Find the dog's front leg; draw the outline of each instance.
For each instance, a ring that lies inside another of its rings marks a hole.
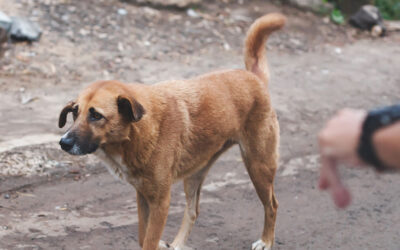
[[[145,198],[141,193],[137,191],[137,198],[138,214],[139,234],[139,243],[142,248],[143,246],[148,222],[149,212],[149,206]]]
[[[167,220],[170,201],[170,189],[166,190],[163,190],[161,194],[157,195],[157,199],[147,199],[149,209],[149,213],[147,223],[147,227],[144,239],[143,246],[143,250],[155,250],[159,249],[159,243]]]

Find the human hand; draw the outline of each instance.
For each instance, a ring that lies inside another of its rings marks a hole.
[[[319,145],[321,156],[321,167],[320,172],[319,187],[324,190],[330,190],[332,196],[336,205],[341,208],[345,207],[350,204],[351,198],[348,190],[342,183],[337,168],[337,164],[342,163],[346,163],[352,165],[363,165],[363,163],[358,156],[357,149],[362,129],[362,125],[368,112],[361,110],[344,109],[338,112],[331,120],[326,123],[325,127],[321,131],[319,135]]]

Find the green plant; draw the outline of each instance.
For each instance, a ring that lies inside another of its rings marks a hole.
[[[393,20],[400,20],[400,0],[375,0],[374,3],[374,5],[378,7],[384,19]]]
[[[334,0],[322,0],[323,3],[330,3],[332,4],[334,8],[330,13],[330,18],[334,23],[339,24],[343,24],[345,21],[345,17],[341,10],[339,9],[336,1]]]
[[[339,24],[343,24],[345,22],[345,18],[341,11],[339,9],[336,9],[332,10],[332,11],[330,15],[331,20],[336,23]]]
[[[338,23],[342,23],[342,17],[344,23],[344,17],[343,12],[349,14],[349,15],[354,13],[356,9],[363,5],[368,4],[374,4],[380,11],[383,18],[389,20],[400,20],[400,0],[356,0],[352,1],[346,0],[320,0],[325,3],[329,2],[332,3],[335,9],[331,13],[331,18],[334,22]]]

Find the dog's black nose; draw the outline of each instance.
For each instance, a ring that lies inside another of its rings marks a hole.
[[[60,142],[58,143],[62,146],[61,147],[64,151],[68,151],[73,147],[74,143],[75,143],[73,138],[71,137],[67,137],[65,138],[61,138]]]

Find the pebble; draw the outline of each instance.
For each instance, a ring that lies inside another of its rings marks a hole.
[[[302,44],[303,43],[299,40],[295,38],[291,38],[290,41],[291,43],[297,46],[301,46]]]
[[[330,73],[330,71],[326,69],[322,69],[324,70],[321,70],[321,73],[325,75],[326,75]]]
[[[82,29],[79,30],[79,32],[82,36],[86,36],[86,35],[90,34],[90,31],[87,30],[82,28]]]
[[[124,47],[122,43],[120,41],[118,44],[118,49],[120,52],[124,51]]]
[[[11,28],[12,22],[11,18],[9,17],[4,13],[0,11],[0,28],[1,28],[7,31]]]
[[[42,33],[42,32],[40,28],[37,24],[30,21],[28,19],[16,17],[12,17],[12,23],[10,31],[10,34],[11,38],[17,41],[37,41],[39,40]]]
[[[76,7],[74,6],[69,6],[68,9],[68,11],[73,13],[74,12],[76,11]]]
[[[224,43],[224,45],[223,45],[225,50],[228,51],[231,49],[230,45],[228,43]]]
[[[6,199],[10,199],[10,194],[6,193],[5,195],[4,193],[4,198]]]
[[[117,12],[119,15],[123,15],[121,16],[127,15],[128,11],[127,13],[127,10],[120,8],[120,10],[119,8]]]
[[[109,36],[105,33],[99,33],[98,36],[100,39],[104,39],[108,37]]]
[[[199,17],[199,15],[196,11],[192,9],[188,9],[187,11],[187,15],[190,17],[195,18]]]
[[[68,22],[70,19],[69,15],[65,14],[66,15],[62,15],[61,19],[65,22]]]
[[[159,17],[161,15],[160,11],[157,10],[153,8],[148,7],[144,7],[142,10],[144,14],[148,17]]]

